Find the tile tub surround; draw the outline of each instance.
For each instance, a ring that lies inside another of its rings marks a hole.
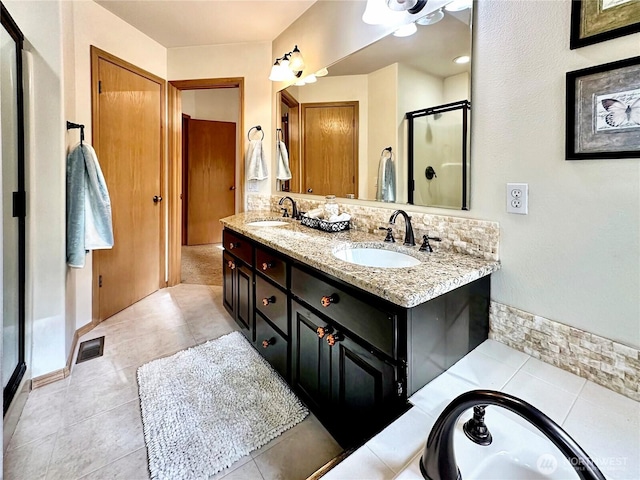
[[[496,302],[492,301],[490,308],[490,330],[489,337],[532,356],[545,362],[573,373],[635,400],[640,401],[640,350],[597,335]]]
[[[497,222],[459,217],[452,215],[437,215],[412,211],[410,205],[388,204],[393,208],[386,208],[350,203],[339,203],[340,211],[351,214],[352,229],[372,233],[384,240],[384,233],[377,230],[381,226],[387,226],[390,216],[395,209],[403,209],[412,217],[411,221],[414,231],[416,243],[420,245],[423,235],[442,238],[441,242],[431,242],[434,251],[451,251],[479,257],[484,259],[497,261],[499,257],[499,226]],[[281,191],[282,195],[248,195],[247,200],[248,210],[270,210],[280,217],[282,205],[278,205],[279,200],[288,193]],[[295,198],[299,211],[309,211],[324,204],[324,199],[304,198]],[[402,243],[404,236],[404,220],[398,219],[392,228],[397,242]],[[290,209],[288,201],[286,207]]]
[[[450,401],[465,391],[487,388],[506,392],[527,401],[542,411],[565,429],[591,457],[609,480],[640,479],[640,403],[630,399],[573,374],[546,364],[528,355],[493,340],[487,340],[444,373],[428,384],[409,399],[414,407],[329,472],[322,480],[350,480],[354,478],[389,480],[396,478],[422,479],[417,467],[430,431],[436,419]],[[542,437],[535,427],[502,408],[492,406],[487,408],[486,421],[490,431],[492,421],[498,421],[497,416],[507,417]],[[549,454],[553,454],[559,462],[565,461],[561,453],[549,443]],[[510,440],[494,437],[493,444],[508,447]],[[471,417],[472,411],[467,411],[460,418],[461,423]],[[367,477],[357,475],[362,471],[367,472]]]
[[[337,233],[328,233],[302,226],[299,222],[290,220],[289,225],[276,227],[265,227],[247,226],[247,222],[276,218],[272,212],[264,211],[252,211],[221,219],[223,225],[290,257],[402,307],[411,308],[496,271],[500,268],[499,262],[486,260],[469,255],[443,250],[431,253],[417,251],[418,247],[405,247],[398,243],[393,244],[383,243],[383,237],[363,231],[349,230]],[[406,253],[419,259],[422,263],[414,267],[396,268],[386,268],[364,267],[339,260],[331,253],[336,250],[348,247],[355,242],[380,248],[391,249]]]

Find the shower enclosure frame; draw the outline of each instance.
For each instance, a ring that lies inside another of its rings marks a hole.
[[[469,210],[468,191],[467,185],[469,172],[467,166],[469,158],[469,153],[467,147],[469,132],[469,114],[471,107],[469,100],[463,100],[450,103],[409,112],[405,114],[408,124],[408,204],[414,204],[414,192],[415,188],[414,167],[414,119],[426,116],[440,114],[461,109],[462,116],[462,192],[461,210]]]

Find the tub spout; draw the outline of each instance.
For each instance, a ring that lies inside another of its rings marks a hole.
[[[477,406],[496,405],[507,409],[522,417],[541,431],[562,453],[570,462],[581,480],[605,480],[604,476],[592,460],[568,433],[538,409],[518,398],[501,392],[489,390],[474,390],[462,394],[452,401],[441,414],[436,421],[430,433],[422,456],[420,460],[420,469],[424,478],[430,480],[461,480],[462,478],[457,466],[454,450],[453,441],[456,423],[461,414],[468,409]]]

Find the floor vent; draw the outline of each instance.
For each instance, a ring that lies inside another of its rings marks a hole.
[[[104,345],[104,341],[105,337],[103,336],[98,338],[82,342],[79,346],[79,350],[76,363],[80,363],[91,359],[99,357],[103,355]]]

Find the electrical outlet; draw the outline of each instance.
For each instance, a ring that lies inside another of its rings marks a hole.
[[[521,214],[525,215],[528,214],[528,184],[522,183],[507,183],[506,194],[506,207],[507,213]]]

